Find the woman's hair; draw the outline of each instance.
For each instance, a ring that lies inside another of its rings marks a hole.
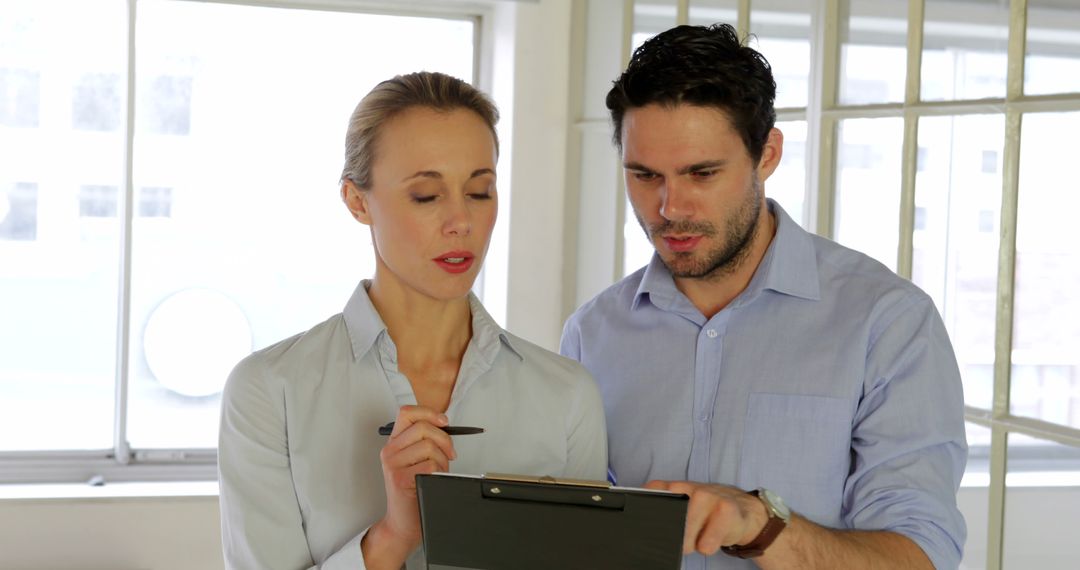
[[[345,143],[345,162],[340,181],[350,180],[361,189],[369,189],[371,185],[372,168],[378,148],[378,133],[386,122],[410,108],[423,107],[446,113],[460,108],[472,111],[485,121],[491,131],[498,153],[498,139],[495,129],[498,118],[498,112],[493,102],[484,94],[466,82],[454,77],[436,72],[418,72],[397,76],[379,83],[360,101],[350,118]]]

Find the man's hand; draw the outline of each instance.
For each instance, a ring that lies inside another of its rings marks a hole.
[[[419,546],[421,541],[421,529],[415,479],[416,475],[449,470],[449,464],[456,456],[450,436],[439,428],[449,424],[446,416],[431,409],[418,406],[405,406],[399,409],[392,433],[380,453],[387,503],[385,516],[370,528],[361,545],[369,568],[384,566],[375,559],[389,558],[395,561],[386,566],[396,568],[402,565],[406,556]]]
[[[731,486],[683,481],[672,482],[655,480],[644,484],[645,488],[685,494],[690,497],[685,527],[683,551],[687,554],[697,551],[705,555],[713,555],[723,546],[747,544],[759,534],[767,522],[769,516],[761,500],[743,490]]]

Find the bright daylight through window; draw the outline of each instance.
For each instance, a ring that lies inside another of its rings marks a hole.
[[[113,450],[117,414],[125,420],[126,442],[133,449],[213,449],[216,445],[220,391],[233,364],[250,352],[303,330],[341,310],[358,281],[374,270],[368,232],[349,216],[338,195],[346,123],[355,104],[378,80],[424,68],[474,81],[476,21],[470,17],[429,17],[271,8],[207,2],[139,0],[136,4],[132,181],[125,189],[125,124],[128,113],[127,2],[123,0],[10,0],[0,3],[0,345],[0,452]],[[124,265],[125,220],[130,220],[130,268]],[[128,361],[118,366],[118,339],[126,339]],[[131,303],[126,315],[119,300],[125,288]],[[117,399],[117,382],[127,383],[126,399]]]

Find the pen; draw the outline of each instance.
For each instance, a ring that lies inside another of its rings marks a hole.
[[[462,435],[479,434],[484,432],[484,428],[464,426],[446,426],[440,428],[449,435]],[[378,432],[379,435],[387,436],[392,434],[395,423],[393,421],[379,427]]]

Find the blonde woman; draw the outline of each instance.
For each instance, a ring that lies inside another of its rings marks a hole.
[[[375,276],[359,285],[341,313],[303,333],[256,352],[238,364],[228,380],[223,399],[219,462],[224,553],[228,567],[262,569],[424,567],[414,476],[439,471],[470,473],[503,472],[603,479],[606,472],[606,441],[602,406],[593,379],[578,364],[514,336],[497,325],[470,291],[483,262],[496,218],[497,109],[484,95],[463,81],[442,74],[425,72],[395,77],[376,86],[358,105],[349,122],[341,195],[352,216],[370,230],[376,258]],[[484,427],[483,434],[449,436],[441,428],[450,424]],[[394,420],[392,435],[380,435],[377,428]]]

